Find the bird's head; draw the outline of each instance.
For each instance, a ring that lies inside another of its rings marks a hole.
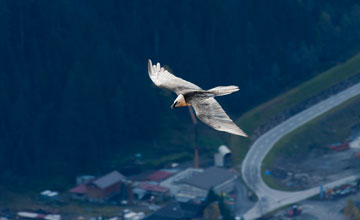
[[[171,105],[171,108],[186,106],[188,105],[186,104],[184,96],[181,94],[175,99],[174,103]]]
[[[172,109],[176,107],[177,107],[178,102],[177,101],[173,101],[175,102],[171,105],[171,109]]]

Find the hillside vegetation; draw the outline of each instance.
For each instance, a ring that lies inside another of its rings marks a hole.
[[[247,112],[235,122],[242,125],[250,134],[259,126],[264,123],[272,117],[297,104],[318,94],[326,89],[355,75],[360,73],[360,55],[358,54],[347,61],[332,68],[324,72],[283,94]],[[250,141],[243,141],[236,137],[233,137],[231,143],[232,149],[238,152],[237,161],[240,161],[245,155],[249,147]],[[241,146],[241,150],[238,150],[239,146]]]
[[[226,142],[231,136],[199,124],[197,129],[198,139],[194,138],[194,129],[187,109],[169,110],[174,97],[171,92],[155,87],[147,75],[146,63],[149,58],[167,65],[176,75],[193,82],[204,88],[234,84],[241,88],[240,92],[219,99],[225,110],[234,118],[312,78],[322,71],[340,63],[357,53],[360,47],[360,6],[357,0],[342,1],[324,0],[273,1],[263,0],[195,1],[191,0],[175,1],[132,1],[64,0],[60,1],[32,0],[20,1],[0,0],[0,93],[0,183],[24,182],[32,178],[48,178],[60,176],[68,180],[81,173],[99,173],[123,167],[124,161],[132,161],[132,154],[142,153],[144,160],[149,161],[172,154],[175,160],[188,159],[194,145],[199,145],[200,152],[210,152],[218,144]],[[251,134],[253,129],[268,117],[265,109],[277,107],[284,108],[299,100],[280,101],[244,115],[238,124]],[[309,93],[316,92],[316,85]],[[277,112],[276,108],[268,113]]]

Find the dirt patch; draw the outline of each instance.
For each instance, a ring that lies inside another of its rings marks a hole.
[[[352,175],[360,171],[360,158],[356,158],[355,155],[360,149],[350,149],[345,151],[339,152],[320,150],[313,149],[306,157],[299,157],[295,156],[289,157],[279,157],[275,159],[274,165],[271,174],[275,181],[281,186],[298,190],[306,189],[326,183],[337,180],[344,177]]]

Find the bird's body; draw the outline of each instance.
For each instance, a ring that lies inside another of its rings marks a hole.
[[[223,131],[237,135],[248,137],[228,116],[214,97],[217,96],[227,95],[240,90],[237,86],[219,86],[209,90],[204,90],[192,83],[175,76],[160,66],[160,64],[152,65],[151,59],[148,61],[148,68],[149,76],[155,85],[172,90],[178,95],[171,107],[172,108],[176,107],[191,106],[193,107],[198,118],[206,124],[217,130]]]

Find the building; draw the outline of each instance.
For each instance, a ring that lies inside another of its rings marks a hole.
[[[169,191],[169,189],[161,186],[157,184],[155,184],[148,182],[139,182],[141,183],[136,183],[134,189],[133,188],[133,193],[136,197],[139,200],[148,199],[152,198],[156,200],[161,200],[165,199],[170,196]]]
[[[69,190],[70,194],[71,192],[71,196],[73,199],[82,200],[86,200],[88,198],[87,195],[87,188],[86,184],[81,184]]]
[[[146,200],[151,198],[157,200],[161,200],[165,199],[170,196],[169,191],[169,189],[160,185],[161,182],[167,179],[175,174],[179,170],[175,169],[162,169],[154,172],[144,178],[141,178],[142,181],[138,182],[135,182],[134,186],[132,192],[133,190],[134,197],[135,195],[138,200]]]
[[[203,169],[191,168],[189,168],[179,172],[163,181],[159,184],[161,186],[169,189],[171,195],[176,198],[177,201],[185,202],[195,198],[191,195],[187,195],[183,194],[180,190],[181,182],[185,179],[191,178],[193,175],[197,175],[199,173],[203,172]]]
[[[221,145],[218,149],[218,154],[217,152],[214,156],[215,166],[221,167],[230,168],[232,164],[231,156],[231,152],[229,148],[227,146],[223,145]]]
[[[146,180],[159,183],[164,180],[173,175],[174,175],[174,173],[172,170],[171,172],[167,170],[159,170],[146,177]]]
[[[87,187],[87,183],[89,183],[94,180],[95,180],[95,177],[91,175],[84,175],[76,177],[76,182],[77,186],[69,190],[70,193],[72,198],[75,199],[80,200],[84,200],[88,199],[87,192],[88,194]]]
[[[120,202],[123,198],[131,200],[128,202],[131,202],[132,198],[131,190],[131,182],[127,181],[125,177],[117,171],[113,171],[107,175],[97,178],[90,176],[83,176],[77,177],[76,181],[78,185],[69,190],[70,195],[73,199],[82,200],[87,200],[93,202],[104,202],[110,199],[114,202]]]
[[[116,171],[114,171],[110,173],[91,182],[86,184],[87,193],[88,197],[88,200],[94,202],[103,202],[111,197],[116,195],[120,193],[121,192],[126,180],[125,176]]]
[[[206,169],[202,172],[195,175],[187,179],[182,180],[180,186],[180,190],[183,194],[191,196],[195,199],[202,199],[206,198],[208,191],[213,187],[214,192],[218,194],[223,193],[228,193],[234,190],[236,175],[228,170],[222,168],[216,167],[211,167]]]
[[[178,202],[174,201],[161,208],[145,218],[143,219],[146,220],[191,220],[200,219],[200,218],[202,214],[202,206],[198,204],[186,203]]]
[[[233,191],[234,187],[234,181],[236,178],[235,174],[223,168],[217,167],[211,167],[207,169],[201,169],[189,168],[178,173],[172,176],[160,183],[160,186],[170,189],[170,194],[178,201],[182,202],[186,202],[190,200],[200,200],[205,198],[210,188],[213,188],[216,193],[229,192]]]

